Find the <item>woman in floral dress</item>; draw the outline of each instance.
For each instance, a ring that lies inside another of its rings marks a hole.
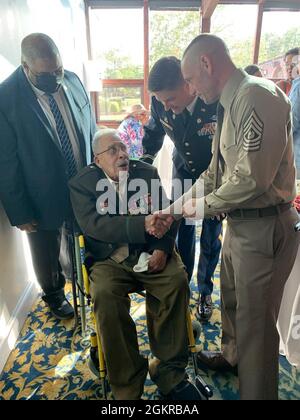
[[[149,113],[142,104],[132,105],[127,116],[120,125],[118,129],[118,132],[121,139],[127,146],[130,158],[139,159],[143,154],[142,140],[144,135],[144,131],[143,126],[148,123],[149,117]]]

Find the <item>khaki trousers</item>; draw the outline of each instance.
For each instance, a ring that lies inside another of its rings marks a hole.
[[[295,209],[291,209],[275,217],[260,218],[253,220],[239,220],[228,217],[228,226],[224,245],[221,272],[222,318],[223,329],[222,348],[225,357],[231,365],[238,365],[240,388],[240,395],[242,400],[278,400],[279,352],[279,336],[276,325],[285,284],[293,267],[298,249],[300,235],[294,232],[294,226],[299,217]]]
[[[164,271],[158,274],[140,273],[134,273],[132,268],[137,262],[137,258],[129,258],[123,263],[119,264],[110,259],[103,262],[98,262],[92,267],[91,278],[91,292],[94,303],[95,314],[104,351],[109,381],[114,397],[119,400],[133,400],[141,398],[145,381],[148,371],[148,361],[140,355],[139,351],[135,324],[130,315],[130,299],[128,294],[142,287],[146,289],[146,311],[149,341],[152,354],[159,360],[152,378],[164,394],[170,393],[171,389],[183,380],[185,376],[185,370],[188,360],[188,342],[186,322],[186,315],[189,299],[189,289],[187,277],[183,264],[179,256],[175,252],[168,262]]]

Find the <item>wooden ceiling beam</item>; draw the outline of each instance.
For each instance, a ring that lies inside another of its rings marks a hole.
[[[261,39],[262,29],[263,17],[266,0],[259,0],[258,3],[258,11],[256,28],[255,41],[254,50],[253,63],[258,65],[259,57],[260,43]]]
[[[200,7],[201,13],[201,32],[204,33],[209,33],[211,29],[211,18],[216,8],[219,3],[219,0],[202,0],[201,3],[201,9]]]
[[[216,8],[219,3],[219,0],[202,0],[201,4],[202,14],[203,19],[210,19],[212,16]]]

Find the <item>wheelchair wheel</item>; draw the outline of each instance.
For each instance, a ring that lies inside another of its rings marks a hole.
[[[195,341],[199,340],[202,330],[202,328],[200,322],[196,320],[193,320],[192,323],[193,333]]]

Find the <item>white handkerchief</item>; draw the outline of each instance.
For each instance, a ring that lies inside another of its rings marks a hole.
[[[133,271],[138,273],[139,272],[144,272],[148,271],[149,262],[152,256],[148,253],[145,252],[140,255],[137,265],[136,264],[133,268]]]

